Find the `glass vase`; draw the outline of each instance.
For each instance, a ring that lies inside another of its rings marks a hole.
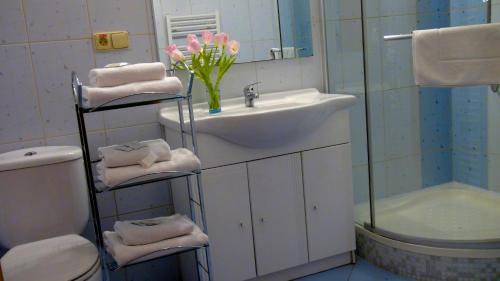
[[[221,101],[220,92],[218,88],[216,89],[211,89],[207,87],[206,91],[208,104],[209,108],[209,113],[211,114],[215,114],[221,112]]]

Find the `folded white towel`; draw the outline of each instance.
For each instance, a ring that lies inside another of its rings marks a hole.
[[[97,164],[98,179],[104,183],[108,187],[113,187],[120,184],[137,177],[144,176],[157,173],[173,171],[188,172],[200,169],[201,167],[200,161],[196,155],[187,149],[183,148],[179,148],[171,151],[171,160],[169,161],[158,162],[154,164],[149,168],[144,168],[139,165],[125,166],[126,167],[108,168],[104,167],[102,161]]]
[[[414,75],[416,84],[422,86],[458,86],[477,85],[500,84],[500,47],[500,24],[484,24],[482,25],[475,25],[427,30],[418,30],[413,32],[413,55]]]
[[[195,225],[193,230],[190,234],[145,245],[131,246],[125,245],[118,234],[114,232],[106,231],[103,233],[106,250],[111,254],[119,266],[135,263],[178,252],[190,247],[200,247],[208,244],[208,236],[201,231],[198,226]]]
[[[100,87],[109,87],[121,85],[135,82],[155,80],[161,80],[165,78],[166,74],[166,68],[164,64],[160,62],[153,63],[140,63],[116,67],[102,68],[98,68],[90,70],[89,75],[89,81],[91,86]]]
[[[178,93],[182,91],[182,82],[176,77],[166,77],[165,79],[159,80],[132,83],[114,87],[93,87],[83,86],[83,97],[87,106],[95,107],[111,101],[120,98],[142,93]]]
[[[102,159],[102,165],[107,168],[127,166],[140,164],[142,166],[148,168],[155,162],[167,161],[171,159],[171,152],[169,144],[164,139],[157,139],[155,140],[150,140],[138,142],[145,147],[130,151],[119,150],[121,145],[115,145],[98,148],[99,159]],[[153,156],[149,155],[153,153],[154,159],[151,164],[148,160]]]
[[[176,214],[175,215],[164,217],[159,217],[145,220],[125,221],[116,221],[114,225],[114,230],[120,237],[125,245],[143,245],[152,243],[188,234],[192,232],[194,228],[194,223],[184,215]]]

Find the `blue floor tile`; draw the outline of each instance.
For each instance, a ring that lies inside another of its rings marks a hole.
[[[349,281],[385,281],[383,280],[392,281],[406,281],[410,280],[386,271],[373,265],[362,259],[358,259],[356,264],[351,274]]]
[[[344,266],[323,272],[301,278],[295,281],[386,281],[409,281],[409,279],[404,278],[391,273],[377,267],[358,257],[356,265],[350,265]]]
[[[353,267],[352,265],[348,265],[326,271],[298,279],[295,281],[324,281],[328,280],[341,281],[348,281]]]

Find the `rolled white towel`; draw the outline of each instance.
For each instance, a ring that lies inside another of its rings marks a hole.
[[[138,82],[123,85],[114,87],[93,87],[83,86],[83,97],[87,106],[95,107],[111,101],[115,99],[121,98],[142,93],[178,93],[182,91],[182,82],[176,77],[167,77],[161,80]]]
[[[142,166],[146,168],[150,167],[155,162],[167,161],[171,159],[171,150],[169,145],[164,139],[158,139],[154,140],[150,140],[138,142],[145,146],[135,150],[125,151],[119,149],[121,145],[115,145],[97,148],[99,156],[102,160],[102,165],[107,168],[127,166],[140,164]],[[144,163],[145,161],[152,154],[156,157],[149,163]]]
[[[142,176],[164,172],[180,171],[181,172],[189,172],[200,169],[201,165],[200,161],[196,155],[187,149],[183,148],[179,148],[171,151],[171,161],[165,161],[154,163],[150,168],[144,168],[139,165],[135,165],[113,168],[105,168],[101,160],[97,165],[98,179],[110,188],[135,178]]]
[[[152,243],[188,234],[192,232],[194,228],[194,224],[188,217],[178,214],[165,217],[159,217],[150,219],[129,221],[116,221],[114,225],[114,230],[120,237],[125,245],[143,245]]]
[[[209,244],[208,236],[201,231],[198,226],[195,225],[193,230],[190,234],[145,245],[131,246],[125,245],[119,235],[115,232],[106,231],[103,233],[106,250],[111,254],[118,265],[121,266],[135,263],[178,252],[190,247],[199,247]]]
[[[97,68],[90,70],[89,77],[90,85],[97,87],[109,87],[121,85],[135,82],[155,80],[161,80],[165,78],[166,74],[166,68],[164,64],[160,62],[155,62],[153,63],[141,63],[128,65],[117,67]]]

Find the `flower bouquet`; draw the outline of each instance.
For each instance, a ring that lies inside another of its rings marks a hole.
[[[196,35],[192,34],[187,34],[187,49],[191,55],[191,64],[187,66],[185,57],[175,44],[169,45],[165,50],[171,60],[175,64],[178,69],[190,70],[194,72],[196,78],[202,81],[206,87],[208,95],[209,112],[213,114],[221,111],[220,97],[219,88],[221,79],[231,67],[236,60],[240,45],[238,41],[234,40],[229,40],[229,36],[225,33],[221,32],[214,35],[211,32],[205,31],[202,34],[202,43],[200,43]]]

